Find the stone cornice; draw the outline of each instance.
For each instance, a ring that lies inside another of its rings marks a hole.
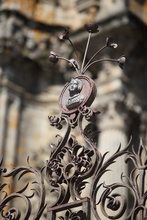
[[[121,25],[125,25],[129,23],[129,19],[128,16],[127,11],[122,10],[124,11],[120,12],[119,12],[108,17],[106,15],[106,17],[96,21],[96,23],[100,26],[101,30],[101,33],[103,33],[103,28],[106,31],[112,30],[114,28],[120,27]],[[81,28],[76,30],[71,33],[71,36],[72,40],[76,42],[85,40],[86,38],[87,40],[87,34],[85,32],[85,28],[83,27]]]
[[[15,84],[12,82],[6,79],[0,81],[0,87],[4,88],[4,87],[9,89],[12,93],[17,93],[17,95],[21,97],[25,100],[29,100],[27,101],[32,102],[35,104],[41,104],[41,106],[43,105],[47,105],[57,103],[58,99],[57,95],[53,95],[58,93],[60,93],[61,88],[59,87],[61,86],[54,86],[53,90],[56,90],[50,94],[49,95],[48,91],[45,93],[41,95],[42,94],[36,95],[32,94],[28,92],[27,91],[27,90],[20,86]]]
[[[1,8],[0,13],[0,15],[5,15],[9,17],[12,16],[14,16],[22,21],[24,24],[25,25],[31,29],[37,29],[43,31],[41,32],[46,32],[51,33],[55,31],[55,32],[63,30],[65,28],[64,24],[63,26],[61,25],[47,24],[36,20],[29,17],[17,10],[4,9],[2,10]]]

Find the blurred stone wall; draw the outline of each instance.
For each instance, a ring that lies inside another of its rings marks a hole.
[[[120,142],[125,146],[132,134],[134,143],[138,145],[141,136],[145,145],[147,142],[147,63],[146,23],[145,16],[136,16],[137,9],[135,4],[139,4],[139,7],[146,12],[146,1],[98,0],[67,0],[57,1],[37,0],[1,0],[0,3],[0,153],[4,158],[4,166],[11,168],[19,164],[24,164],[29,154],[35,166],[40,166],[41,161],[48,159],[50,151],[49,143],[55,142],[54,138],[57,133],[56,129],[50,127],[48,121],[48,115],[58,115],[60,111],[58,104],[58,98],[64,85],[74,74],[63,61],[55,66],[48,62],[49,51],[53,50],[68,58],[72,58],[73,54],[73,50],[69,45],[63,44],[57,39],[58,34],[63,31],[66,26],[70,27],[73,33],[71,39],[79,50],[78,52],[81,60],[83,56],[87,35],[83,27],[86,22],[97,22],[100,27],[100,32],[93,37],[88,53],[88,58],[90,58],[95,50],[103,45],[107,36],[112,36],[119,45],[118,49],[114,50],[106,50],[106,52],[102,53],[102,57],[119,57],[125,53],[127,60],[124,70],[114,64],[107,63],[90,68],[87,73],[95,80],[98,90],[98,95],[93,106],[100,109],[101,113],[96,120],[96,125],[99,131],[98,138],[98,147],[103,154],[108,150],[113,154]],[[128,168],[122,165],[123,161],[119,164],[120,173]]]

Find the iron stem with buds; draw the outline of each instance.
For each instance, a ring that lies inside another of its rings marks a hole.
[[[83,74],[83,70],[85,62],[85,60],[86,58],[89,45],[91,36],[91,31],[88,36],[88,38],[85,51],[83,60],[81,68],[81,74]]]
[[[89,64],[84,70],[82,74],[84,74],[89,67],[96,63],[104,61],[117,62],[118,64],[118,60],[116,59],[99,59],[101,60],[96,60]]]
[[[89,64],[96,56],[98,54],[106,48],[107,48],[107,45],[104,46],[95,53],[89,60],[85,66],[83,72],[84,72],[86,68],[87,70],[87,67]]]

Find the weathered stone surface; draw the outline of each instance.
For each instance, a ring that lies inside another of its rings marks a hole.
[[[4,155],[5,166],[12,168],[13,165],[24,164],[29,154],[35,166],[40,166],[40,162],[48,159],[50,152],[50,148],[49,143],[53,143],[55,135],[58,133],[56,129],[50,127],[47,119],[48,115],[56,115],[60,114],[60,108],[58,104],[58,99],[61,91],[66,81],[70,81],[75,74],[67,66],[65,62],[61,62],[55,66],[48,63],[48,59],[49,51],[54,51],[68,58],[73,58],[73,51],[68,45],[66,46],[57,40],[57,35],[63,30],[63,26],[70,26],[73,31],[72,38],[77,48],[79,49],[78,53],[81,60],[83,56],[87,35],[83,28],[85,22],[89,22],[96,21],[100,26],[100,33],[93,36],[88,53],[88,59],[92,56],[94,52],[104,44],[107,36],[112,36],[120,46],[114,50],[108,49],[101,54],[102,57],[119,57],[124,53],[127,57],[127,61],[123,71],[117,65],[108,63],[92,67],[85,73],[96,80],[96,84],[98,91],[98,95],[92,107],[98,108],[101,112],[96,120],[96,126],[100,131],[98,134],[98,145],[102,153],[110,150],[110,154],[115,151],[120,141],[124,147],[128,141],[130,136],[135,135],[134,142],[138,143],[139,136],[143,136],[144,144],[147,144],[146,116],[147,112],[147,65],[146,61],[147,57],[146,52],[147,48],[145,26],[139,23],[128,16],[126,2],[121,0],[115,1],[106,0],[98,1],[67,1],[52,1],[18,0],[5,0],[0,3],[1,10],[0,15],[0,130],[0,155]],[[127,170],[126,166],[122,166],[124,157],[118,168],[120,173]],[[78,140],[82,142],[79,132],[75,130],[75,134]]]

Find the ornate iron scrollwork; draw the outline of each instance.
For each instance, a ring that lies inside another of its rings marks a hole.
[[[43,216],[43,213],[47,206],[48,219],[55,220],[58,213],[58,219],[64,220],[69,219],[77,220],[84,219],[91,219],[91,210],[96,219],[101,219],[97,207],[99,207],[103,215],[109,219],[121,219],[126,211],[125,219],[135,220],[139,216],[140,220],[147,220],[147,212],[146,205],[147,193],[145,187],[145,183],[147,164],[147,150],[141,143],[137,153],[131,148],[132,144],[130,140],[129,145],[122,149],[120,145],[114,154],[110,157],[106,159],[107,151],[103,156],[98,150],[95,142],[86,132],[83,125],[83,120],[91,121],[95,114],[99,113],[99,111],[93,111],[90,107],[96,96],[96,86],[92,79],[84,75],[87,68],[91,65],[102,60],[93,60],[98,53],[107,47],[117,48],[117,45],[110,39],[106,39],[106,45],[93,56],[84,67],[85,60],[91,34],[98,31],[97,25],[86,25],[89,36],[81,70],[76,62],[67,61],[74,66],[77,72],[77,76],[69,83],[66,84],[60,96],[59,103],[62,111],[61,116],[49,116],[50,125],[62,130],[63,125],[66,126],[66,131],[63,137],[57,135],[58,142],[51,152],[50,158],[40,170],[35,169],[29,165],[29,160],[27,166],[23,166],[15,168],[11,171],[7,172],[2,166],[2,160],[0,164],[0,177],[6,178],[18,176],[18,180],[29,174],[33,174],[35,180],[30,183],[34,185],[31,195],[27,195],[28,183],[18,191],[7,194],[4,189],[9,185],[6,183],[1,183],[0,188],[1,195],[0,208],[1,218],[8,220],[30,219],[33,208],[32,199],[36,194],[39,196],[36,200],[38,207],[35,212],[33,219],[38,220]],[[127,157],[126,163],[133,161],[134,167],[128,177],[121,173],[121,183],[114,183],[107,186],[99,180],[108,170],[111,165],[116,162],[116,159],[124,155],[128,156]],[[119,188],[124,188],[128,190],[132,196],[132,205],[127,213],[128,201],[121,193],[114,191]],[[52,194],[56,194],[56,200],[49,206],[47,205],[46,198],[45,181],[50,186],[50,198]],[[10,202],[18,197],[22,201],[25,211],[22,212],[16,207],[11,206]],[[83,145],[79,142],[76,137],[71,134],[71,130],[77,126],[84,141]],[[52,52],[50,56],[50,60],[55,63],[61,58]],[[69,32],[67,29],[61,40],[69,40]],[[118,62],[122,68],[125,58],[111,61]],[[90,189],[87,196],[84,191],[89,183],[90,180]],[[78,83],[71,86],[71,82]],[[103,192],[99,189],[103,186]],[[77,87],[80,82],[80,88]]]

